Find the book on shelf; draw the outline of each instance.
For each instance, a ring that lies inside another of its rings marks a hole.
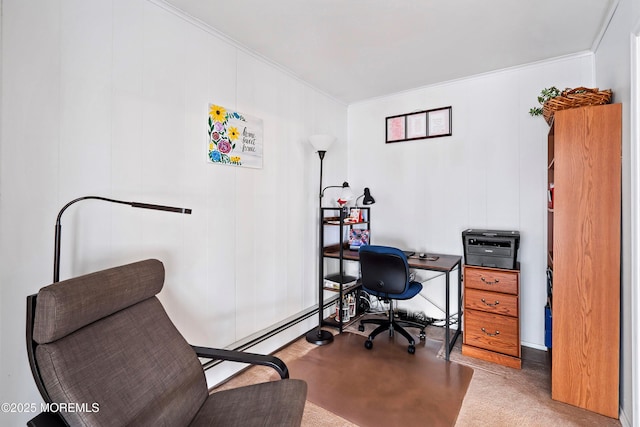
[[[324,278],[324,287],[334,289],[339,289],[342,282],[343,288],[350,286],[355,285],[357,281],[356,277],[348,275],[342,275],[342,277],[339,273],[335,274],[329,275]]]

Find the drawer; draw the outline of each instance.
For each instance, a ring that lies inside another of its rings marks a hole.
[[[471,288],[480,289],[517,295],[518,293],[518,279],[519,275],[517,271],[483,268],[477,268],[465,266],[464,271],[464,280],[465,288]]]
[[[520,349],[518,323],[518,319],[513,317],[505,316],[473,310],[465,310],[464,333],[464,344],[474,346],[496,352],[518,357],[520,356]]]
[[[470,288],[465,290],[464,297],[464,305],[466,309],[471,309],[516,317],[518,316],[518,297],[515,295],[492,292]]]

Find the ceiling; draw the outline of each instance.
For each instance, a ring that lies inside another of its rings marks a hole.
[[[594,50],[619,0],[316,0],[164,0],[169,4],[224,34],[238,45],[276,64],[330,96],[347,104],[410,89],[570,54]]]

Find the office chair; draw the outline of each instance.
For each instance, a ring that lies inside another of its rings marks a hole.
[[[424,325],[414,322],[394,320],[393,300],[405,300],[415,297],[422,289],[422,283],[410,281],[409,276],[409,268],[406,256],[401,250],[393,247],[370,245],[360,247],[359,254],[363,289],[370,294],[390,302],[388,319],[365,319],[360,321],[359,330],[364,332],[364,324],[371,323],[380,325],[368,336],[364,346],[370,350],[373,346],[373,338],[384,331],[389,330],[389,336],[393,336],[395,331],[404,336],[409,342],[408,353],[415,354],[415,342],[413,338],[402,326],[408,326],[421,328],[420,339],[425,338]]]
[[[156,296],[163,287],[165,272],[162,262],[150,259],[89,274],[50,285],[27,297],[27,350],[31,369],[40,392],[51,411],[41,413],[28,422],[28,426],[240,426],[300,426],[308,387],[304,381],[290,379],[286,365],[276,357],[228,350],[190,346],[172,323]],[[273,367],[282,379],[209,394],[202,364],[198,357],[213,360],[225,360]]]

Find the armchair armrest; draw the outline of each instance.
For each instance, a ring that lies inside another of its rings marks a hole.
[[[258,365],[268,366],[276,370],[282,379],[286,379],[289,378],[289,373],[286,364],[280,359],[274,356],[251,353],[232,350],[212,348],[206,347],[192,346],[198,357],[215,360],[230,361]]]

